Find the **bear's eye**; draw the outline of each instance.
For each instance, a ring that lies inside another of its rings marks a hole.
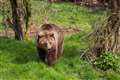
[[[43,36],[42,35],[38,35],[38,38],[42,38]]]
[[[54,37],[54,34],[50,34],[50,37]]]

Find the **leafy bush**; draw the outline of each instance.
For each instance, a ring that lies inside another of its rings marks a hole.
[[[101,55],[101,56],[94,61],[94,65],[98,68],[100,68],[100,69],[105,71],[110,69],[117,70],[117,69],[119,66],[119,57],[115,54],[108,52]]]

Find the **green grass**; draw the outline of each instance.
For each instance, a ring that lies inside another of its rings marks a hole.
[[[69,70],[71,68],[78,67],[80,64],[78,63],[82,63],[83,62],[79,61],[79,51],[76,51],[73,53],[75,57],[74,59],[71,58],[74,56],[69,53],[73,50],[68,51],[66,50],[70,47],[73,49],[77,49],[76,48],[73,43],[73,45],[69,46],[65,45],[66,48],[64,52],[67,54],[64,54],[56,65],[52,67],[49,67],[41,62],[39,62],[39,61],[36,50],[34,42],[21,42],[11,39],[5,39],[1,38],[0,41],[0,69],[1,67],[0,71],[1,79],[8,80],[8,79],[11,80],[20,79],[20,80],[24,79],[37,80],[49,80],[47,79],[54,80],[70,80],[75,79],[73,80],[78,80],[77,76],[76,78],[77,73],[76,75],[72,75],[73,69]],[[74,65],[77,63],[73,63],[74,61],[72,60],[75,60],[79,65],[78,66]],[[77,68],[75,71],[77,72]]]
[[[102,79],[109,80],[119,80],[120,78],[119,74],[113,71],[109,71],[105,72],[95,70],[90,64],[85,61],[84,62],[81,58],[80,60],[80,50],[81,50],[87,47],[87,42],[82,40],[81,37],[84,35],[82,34],[77,34],[73,36],[66,36],[65,38],[64,53],[55,65],[51,67],[48,66],[39,60],[37,53],[36,47],[34,41],[26,42],[28,41],[22,41],[20,42],[13,39],[0,38],[0,80],[104,80]]]
[[[2,21],[2,16],[0,14],[0,31],[3,30]]]
[[[44,17],[45,19],[45,11],[47,12],[46,14],[48,18],[48,20],[50,23],[54,23],[58,25],[66,27],[75,26],[84,30],[89,30],[91,28],[91,24],[93,24],[96,20],[97,19],[103,15],[104,11],[92,11],[91,9],[87,9],[71,3],[55,3],[51,4],[51,5],[43,1],[44,2],[38,1],[33,1],[31,2],[35,5],[32,5],[32,8],[33,20],[39,24],[44,22],[43,19]]]
[[[20,42],[13,39],[7,39],[1,38],[0,41],[0,77],[1,75],[0,79],[7,80],[18,80],[16,79],[23,80],[73,80],[86,79],[84,80],[90,79],[92,80],[96,78],[97,80],[96,72],[89,64],[84,61],[80,60],[80,49],[83,49],[84,47],[83,45],[79,46],[80,43],[79,40],[75,40],[75,38],[79,38],[79,36],[75,35],[75,37],[70,36],[65,38],[65,47],[63,56],[59,59],[58,63],[51,67],[49,67],[45,64],[40,61],[39,60],[37,54],[37,53],[34,42],[28,42],[24,41]],[[67,45],[70,44],[72,45]],[[74,40],[74,44],[73,42]]]
[[[33,2],[32,0],[32,15],[33,21],[37,23],[38,24],[42,24],[42,19],[45,18],[44,11],[52,8],[53,9],[58,11],[55,13],[53,12],[47,13],[48,19],[49,17],[49,22],[54,23],[63,27],[69,27],[75,25],[79,28],[83,30],[78,34],[66,36],[64,42],[65,42],[64,49],[64,53],[55,65],[51,67],[48,66],[39,60],[34,40],[27,42],[29,41],[20,41],[22,42],[12,39],[4,38],[0,38],[0,80],[119,80],[120,78],[120,74],[111,70],[105,72],[94,69],[91,64],[81,59],[80,58],[81,51],[87,48],[90,41],[83,39],[83,38],[91,29],[91,24],[92,24],[100,17],[105,13],[102,11],[95,12],[89,9],[84,8],[70,3],[59,3],[51,4],[53,5],[49,8],[44,9],[46,8],[43,7],[47,5],[44,1],[42,2],[38,0],[34,0]]]

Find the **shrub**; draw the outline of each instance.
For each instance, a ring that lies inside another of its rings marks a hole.
[[[114,53],[115,54],[108,52],[101,55],[101,56],[94,61],[94,65],[98,68],[105,71],[110,69],[117,70],[117,69],[119,66],[119,57]]]

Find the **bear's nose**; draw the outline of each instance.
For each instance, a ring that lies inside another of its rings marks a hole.
[[[42,44],[45,45],[43,46],[47,48],[47,43]]]
[[[48,48],[48,52],[49,51],[52,49]]]
[[[54,50],[50,49],[48,49],[47,48],[48,54],[52,54],[50,53]]]

